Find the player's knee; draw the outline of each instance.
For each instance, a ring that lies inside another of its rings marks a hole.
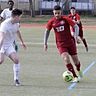
[[[67,57],[65,57],[64,60],[66,63],[70,63],[70,59]]]
[[[70,62],[70,60],[68,56],[64,56],[63,59],[66,64],[69,64]]]
[[[79,64],[80,61],[77,59],[73,62],[76,64]]]
[[[18,58],[17,60],[16,58],[14,61],[15,64],[18,64],[19,62]]]
[[[63,55],[62,53],[62,57],[65,63],[65,64],[69,64],[70,63],[70,59],[68,53],[64,53]]]

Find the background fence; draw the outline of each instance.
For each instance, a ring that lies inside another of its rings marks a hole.
[[[61,8],[62,6],[63,4],[63,9],[65,12],[67,10],[68,11],[71,6],[77,7],[75,8],[79,11],[90,12],[95,15],[96,15],[96,0],[92,0],[92,2],[71,2],[71,0],[67,0],[67,2],[68,3],[64,4],[64,6],[62,1],[60,4]],[[34,4],[33,3],[34,7],[33,6],[35,13],[39,13],[37,14],[42,15],[43,14],[44,16],[44,10],[46,15],[48,11],[52,13],[52,10],[54,6],[54,5],[58,4],[54,1],[50,1],[50,2],[46,0],[47,1],[39,0],[32,0]],[[25,11],[29,11],[30,13],[30,7],[29,0],[13,0],[15,3],[15,8],[19,8]],[[9,0],[0,0],[0,10],[2,10],[7,7],[7,1]]]

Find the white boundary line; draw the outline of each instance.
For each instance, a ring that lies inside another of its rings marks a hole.
[[[96,62],[96,61],[94,61],[83,71],[83,75],[87,73],[90,69]],[[72,90],[76,85],[78,83],[72,83],[68,88],[68,90]]]
[[[37,42],[36,43],[30,42],[25,42],[25,44],[30,45],[43,45],[45,43]],[[56,43],[48,43],[48,45],[56,45]],[[96,46],[95,44],[88,44],[90,46],[94,46],[92,47]],[[83,44],[79,44],[76,46],[85,46]],[[20,42],[17,42],[17,44],[20,44]]]

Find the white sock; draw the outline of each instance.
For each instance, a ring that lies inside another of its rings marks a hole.
[[[20,78],[19,77],[20,65],[21,64],[14,64],[13,67],[14,76],[14,80],[18,79],[17,80]]]

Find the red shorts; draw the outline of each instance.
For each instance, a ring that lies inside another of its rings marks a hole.
[[[76,45],[74,44],[71,45],[67,47],[63,47],[63,46],[58,47],[58,48],[60,55],[65,52],[67,52],[71,55],[76,55],[77,53]]]

